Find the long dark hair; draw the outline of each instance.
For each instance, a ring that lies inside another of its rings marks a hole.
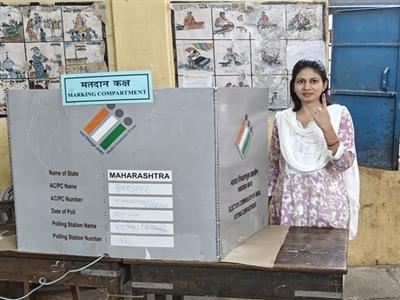
[[[298,74],[300,72],[305,68],[311,68],[315,71],[321,76],[323,83],[327,82],[327,86],[323,93],[325,93],[327,104],[331,106],[332,102],[328,94],[329,86],[329,81],[327,75],[326,70],[323,64],[320,60],[308,59],[301,59],[294,65],[292,73],[292,78],[290,82],[290,92],[291,98],[294,104],[293,111],[299,111],[301,108],[301,102],[294,90],[295,81]],[[322,93],[319,100],[322,104]]]

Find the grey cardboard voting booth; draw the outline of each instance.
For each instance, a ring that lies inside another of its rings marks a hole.
[[[92,256],[108,253],[111,257],[159,259],[198,260],[212,261],[220,259],[267,223],[266,205],[267,193],[267,180],[266,176],[268,115],[264,89],[229,88],[225,89],[166,89],[155,91],[154,103],[72,106],[62,106],[60,90],[36,91],[9,91],[8,114],[17,227],[17,248],[26,251]]]

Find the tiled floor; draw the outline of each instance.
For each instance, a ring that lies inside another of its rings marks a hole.
[[[362,300],[366,299],[371,300],[378,300],[400,299],[400,265],[386,265],[381,266],[359,267],[350,268],[345,280],[345,299],[350,300]]]

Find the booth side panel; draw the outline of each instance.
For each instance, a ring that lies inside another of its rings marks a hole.
[[[267,139],[268,113],[266,97],[267,93],[266,89],[229,88],[217,90],[215,95],[218,109],[219,173],[218,181],[219,191],[219,217],[220,221],[221,259],[230,251],[243,242],[267,223],[267,179],[266,175],[268,150]]]

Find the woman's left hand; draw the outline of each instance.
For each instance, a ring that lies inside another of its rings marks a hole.
[[[313,118],[317,125],[324,131],[328,130],[330,129],[332,125],[331,126],[330,116],[328,112],[327,107],[326,97],[324,93],[322,95],[322,107],[320,107],[314,110],[313,114]]]

